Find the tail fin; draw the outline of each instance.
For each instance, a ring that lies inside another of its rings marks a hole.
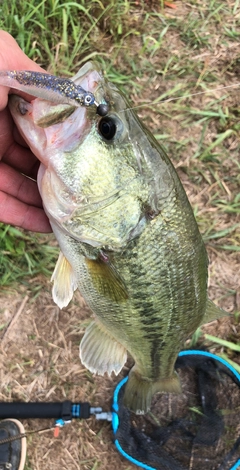
[[[151,403],[153,395],[158,392],[162,392],[181,393],[181,387],[179,379],[176,371],[171,377],[162,379],[155,381],[143,377],[133,368],[130,372],[128,381],[125,389],[123,402],[126,407],[137,414],[144,414],[148,412],[151,407]]]

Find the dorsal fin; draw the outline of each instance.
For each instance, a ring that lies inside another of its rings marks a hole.
[[[219,307],[214,304],[209,298],[207,301],[206,311],[203,319],[201,325],[203,325],[210,322],[223,317],[228,316],[229,316],[229,313],[228,313]]]

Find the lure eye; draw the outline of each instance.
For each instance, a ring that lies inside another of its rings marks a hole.
[[[109,140],[113,139],[114,135],[115,136],[117,129],[117,127],[114,119],[110,117],[104,117],[99,121],[98,128],[99,132],[104,139]]]
[[[89,94],[86,93],[84,97],[84,105],[87,106],[91,106],[93,103],[94,105],[95,99],[94,95],[89,93]]]

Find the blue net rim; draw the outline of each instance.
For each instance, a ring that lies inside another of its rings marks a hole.
[[[229,369],[236,377],[239,382],[240,387],[240,375],[234,367],[224,359],[216,355],[206,351],[194,350],[186,350],[180,352],[178,356],[180,357],[185,356],[193,355],[197,355],[211,358],[221,363]],[[114,435],[115,435],[119,427],[119,420],[118,413],[119,409],[118,400],[120,390],[124,386],[128,379],[128,376],[119,382],[114,392],[113,397],[113,402],[112,409],[113,407],[112,420],[112,427]],[[158,470],[155,468],[147,465],[142,462],[135,459],[125,452],[116,438],[114,442],[117,449],[124,458],[128,459],[132,463],[146,470]],[[240,467],[240,459],[229,469],[230,470],[238,470]]]

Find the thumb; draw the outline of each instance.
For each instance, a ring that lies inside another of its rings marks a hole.
[[[29,58],[25,54],[21,49],[13,37],[6,31],[0,30],[0,71],[9,70],[29,70],[33,71],[44,72],[42,68]],[[8,100],[8,96],[10,88],[6,87],[0,86],[0,110],[3,110],[7,105]],[[14,93],[18,94],[26,98],[29,96],[20,91],[14,90]]]

